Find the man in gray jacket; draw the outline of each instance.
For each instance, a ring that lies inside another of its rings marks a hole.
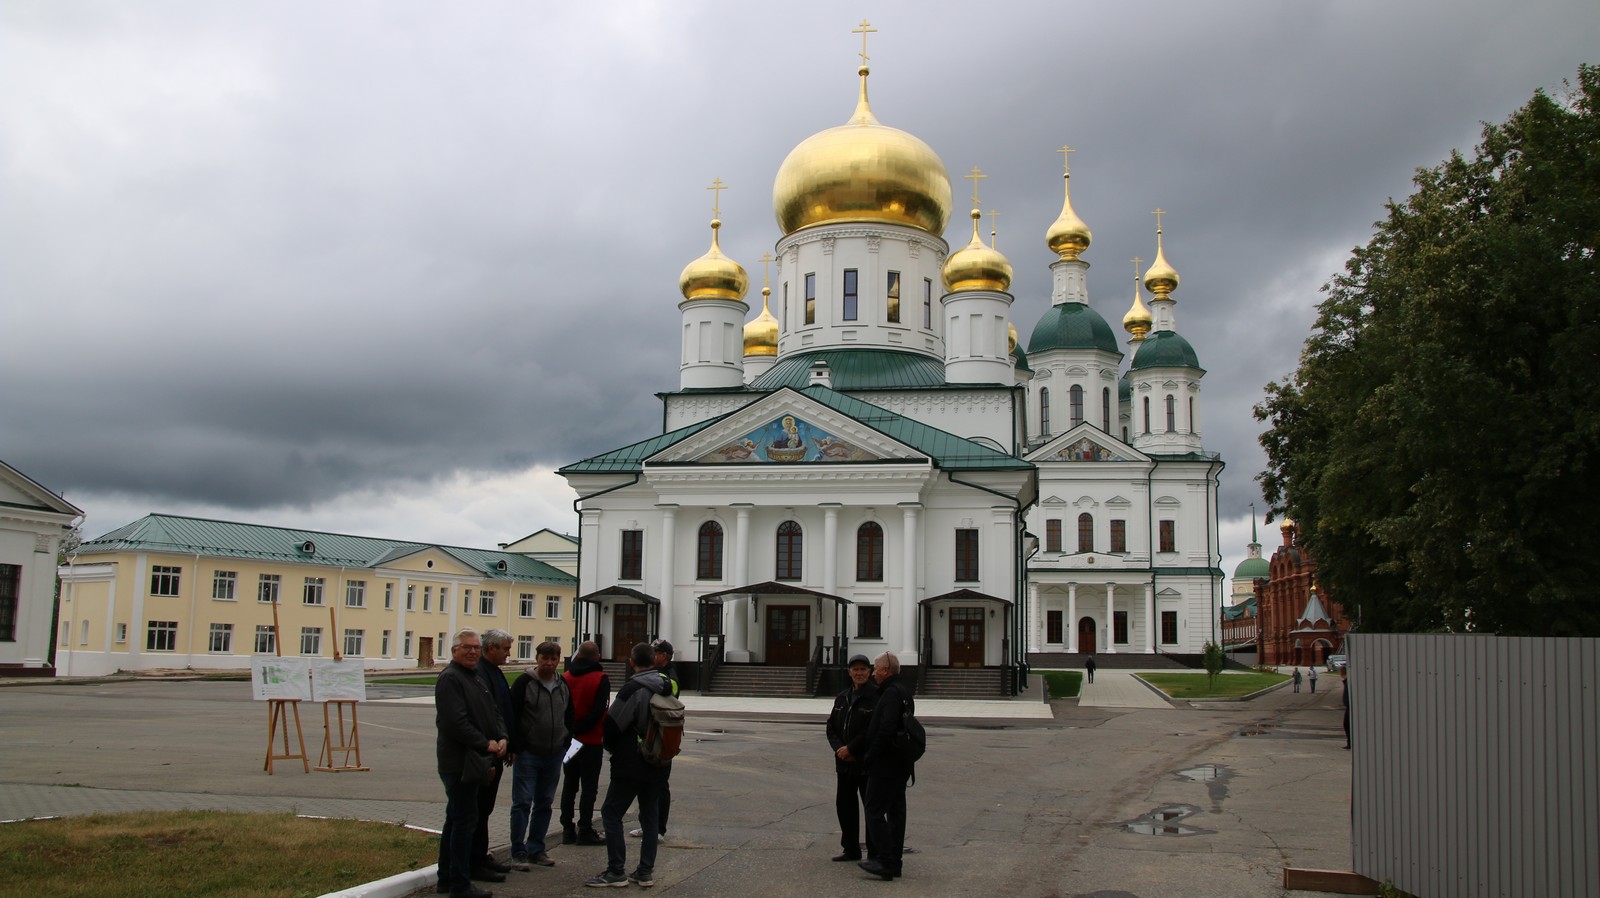
[[[547,641],[536,647],[536,665],[518,679],[511,690],[516,724],[516,754],[513,766],[512,803],[510,818],[513,868],[528,870],[532,865],[553,866],[555,862],[547,855],[545,842],[563,762],[574,728],[574,711],[567,682],[556,672],[562,656],[559,643]]]

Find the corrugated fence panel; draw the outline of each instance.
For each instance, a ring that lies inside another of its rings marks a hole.
[[[1351,634],[1349,641],[1352,747],[1352,870],[1425,898],[1521,898],[1525,896],[1600,897],[1600,640],[1509,638],[1487,636]]]

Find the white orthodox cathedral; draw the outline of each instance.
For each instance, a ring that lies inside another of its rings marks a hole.
[[[561,469],[580,498],[579,635],[601,640],[606,657],[620,657],[634,641],[660,636],[674,642],[680,667],[837,667],[848,654],[893,651],[925,682],[938,668],[987,668],[1006,692],[1027,664],[1071,662],[1066,653],[1195,654],[1215,635],[1224,592],[1217,535],[1216,482],[1223,463],[1202,445],[1201,369],[1195,351],[1176,329],[1178,274],[1165,260],[1158,226],[1156,257],[1125,316],[1127,351],[1090,301],[1086,279],[1091,232],[1066,199],[1043,237],[1058,257],[1050,266],[1052,307],[1036,323],[1014,323],[1011,263],[980,236],[975,208],[970,239],[953,250],[943,237],[952,209],[951,180],[939,156],[921,139],[879,122],[868,102],[868,67],[862,65],[856,110],[844,124],[818,132],[795,147],[778,169],[772,196],[780,234],[770,258],[777,265],[752,321],[746,270],[720,252],[714,219],[709,251],[682,270],[680,388],[665,395],[665,432]]]

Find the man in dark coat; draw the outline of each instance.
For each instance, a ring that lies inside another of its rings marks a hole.
[[[492,698],[504,731],[508,734],[509,750],[491,764],[492,780],[481,786],[478,797],[478,819],[473,839],[471,878],[478,881],[504,882],[511,867],[496,860],[489,851],[488,820],[493,811],[505,763],[512,761],[517,750],[515,713],[511,699],[510,688],[500,667],[509,657],[512,639],[508,632],[494,627],[482,633],[482,655],[474,672],[484,684]]]
[[[654,669],[666,680],[667,694],[677,698],[680,693],[680,683],[673,661],[675,650],[671,643],[664,639],[658,639],[650,644],[654,652],[653,661]],[[666,839],[671,802],[670,780],[671,774],[671,764],[669,760],[664,768],[665,774],[661,781],[658,808],[659,839]],[[643,829],[642,825],[631,831],[630,835],[634,837],[642,837]]]
[[[606,869],[586,882],[590,886],[626,886],[629,882],[645,887],[654,886],[653,869],[657,853],[659,829],[658,810],[660,787],[667,769],[646,764],[638,749],[650,723],[650,696],[667,694],[667,680],[653,666],[654,651],[648,643],[639,643],[631,650],[631,661],[638,672],[622,686],[608,711],[604,725],[604,745],[610,756],[610,780],[602,811],[608,860]],[[636,798],[639,802],[642,837],[639,864],[632,873],[625,873],[627,858],[622,818]]]
[[[478,816],[479,783],[462,782],[469,752],[500,758],[507,753],[507,733],[486,687],[475,674],[483,644],[473,629],[463,629],[454,635],[451,648],[452,659],[436,681],[435,695],[437,739],[436,748],[438,771],[447,795],[446,819],[441,833],[438,867],[439,889],[457,898],[490,898],[491,892],[474,887],[469,880],[472,858],[472,840]]]
[[[887,881],[902,875],[902,860],[907,814],[906,805],[906,788],[914,768],[903,760],[893,744],[895,736],[902,728],[903,714],[914,713],[914,701],[908,688],[899,680],[900,664],[894,653],[884,653],[875,660],[873,675],[878,687],[878,694],[868,730],[866,754],[864,760],[867,779],[865,798],[868,839],[872,846],[868,859],[858,864],[862,869]]]
[[[603,723],[611,696],[609,679],[601,664],[599,645],[592,641],[586,641],[579,645],[563,677],[570,689],[575,717],[573,734],[581,746],[565,767],[561,801],[562,844],[604,845],[604,839],[595,831],[593,815],[597,795],[599,774],[604,760],[603,739]],[[581,787],[581,802],[576,806],[579,813],[575,821],[575,801]]]
[[[835,756],[836,778],[836,813],[840,824],[842,852],[831,859],[836,862],[862,860],[860,832],[861,809],[865,804],[867,782],[862,761],[866,753],[868,732],[878,689],[871,679],[872,663],[865,655],[854,655],[848,662],[849,684],[836,698],[826,725],[826,734]],[[868,856],[874,855],[874,842],[869,831],[867,845]]]

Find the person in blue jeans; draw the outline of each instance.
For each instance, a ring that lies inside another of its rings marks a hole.
[[[620,688],[608,712],[604,725],[604,746],[610,757],[610,780],[602,809],[602,817],[607,847],[607,868],[586,882],[591,887],[626,886],[631,883],[644,887],[654,886],[653,871],[659,840],[659,802],[662,782],[666,779],[666,768],[651,766],[642,759],[639,746],[649,724],[651,695],[668,695],[667,679],[652,667],[655,652],[649,643],[639,643],[631,650],[631,661],[637,673]],[[623,817],[636,798],[638,802],[642,836],[638,867],[626,874],[627,852],[624,837]]]
[[[515,869],[528,870],[534,865],[553,867],[555,863],[546,852],[546,840],[563,763],[575,726],[574,710],[568,685],[557,671],[561,658],[559,643],[547,641],[536,647],[535,666],[521,676],[512,687],[512,704],[515,710],[516,730],[510,821],[512,864]]]

